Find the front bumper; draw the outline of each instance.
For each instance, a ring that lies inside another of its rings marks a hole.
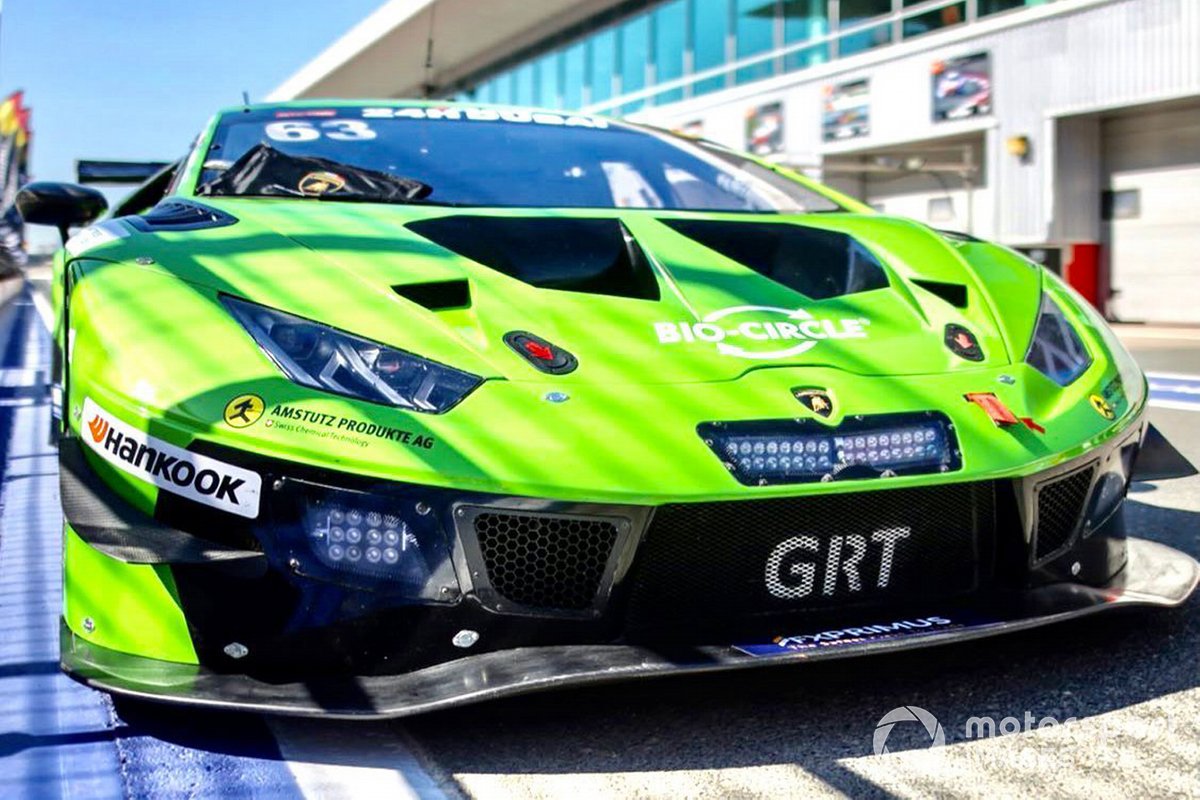
[[[240,674],[220,674],[204,668],[127,655],[89,643],[63,625],[61,636],[62,668],[72,677],[93,688],[146,700],[284,715],[360,718],[398,717],[540,690],[651,676],[712,672],[897,651],[974,639],[1056,623],[1103,611],[1131,607],[1174,607],[1184,602],[1200,582],[1200,563],[1184,553],[1150,541],[1129,538],[1126,568],[1104,586],[1092,587],[1061,582],[1029,590],[1000,605],[939,608],[937,627],[915,626],[879,634],[880,623],[893,623],[876,612],[849,635],[844,627],[820,640],[821,631],[784,631],[795,650],[767,641],[749,645],[682,646],[667,649],[624,645],[586,645],[529,647],[478,654],[397,675],[351,677],[272,683]],[[774,646],[778,653],[753,656]]]

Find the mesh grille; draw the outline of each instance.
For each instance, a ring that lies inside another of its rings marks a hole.
[[[695,628],[753,617],[875,603],[915,602],[963,594],[979,587],[985,565],[979,553],[991,553],[995,525],[993,484],[987,483],[884,490],[838,495],[662,506],[656,513],[631,570],[627,624],[630,630],[668,625]]]
[[[474,528],[491,585],[495,591],[510,601],[530,608],[580,610],[591,606],[599,589],[607,562],[618,535],[615,523],[603,520],[485,511],[474,518]]]
[[[1067,545],[1078,527],[1096,469],[1093,465],[1041,486],[1038,491],[1037,506],[1037,525],[1035,541],[1035,561],[1040,561],[1057,552]]]

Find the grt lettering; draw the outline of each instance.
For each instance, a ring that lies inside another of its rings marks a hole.
[[[136,468],[150,475],[164,479],[180,487],[192,487],[201,494],[238,504],[237,490],[244,484],[244,480],[221,474],[209,468],[197,470],[193,464],[158,451],[154,448],[126,437],[110,427],[103,443],[104,449]]]

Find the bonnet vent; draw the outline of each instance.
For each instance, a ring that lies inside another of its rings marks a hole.
[[[406,299],[433,311],[466,308],[471,305],[469,282],[460,278],[454,280],[399,285],[392,287],[395,292]]]
[[[455,253],[537,288],[658,301],[660,295],[657,279],[644,253],[619,220],[540,217],[486,217],[457,215],[408,223],[408,229]]]
[[[875,256],[849,235],[839,232],[784,223],[698,220],[694,219],[663,219],[664,224],[704,246],[814,300],[820,300],[889,287],[887,273]]]
[[[935,295],[956,308],[966,308],[968,304],[968,294],[967,287],[962,284],[919,279],[913,279],[912,283]]]

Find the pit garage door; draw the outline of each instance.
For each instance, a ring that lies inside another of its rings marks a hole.
[[[1104,188],[1103,209],[1105,238],[1110,250],[1113,288],[1116,292],[1111,309],[1118,319],[1131,321],[1200,323],[1200,117],[1200,103],[1126,114],[1102,120]]]

